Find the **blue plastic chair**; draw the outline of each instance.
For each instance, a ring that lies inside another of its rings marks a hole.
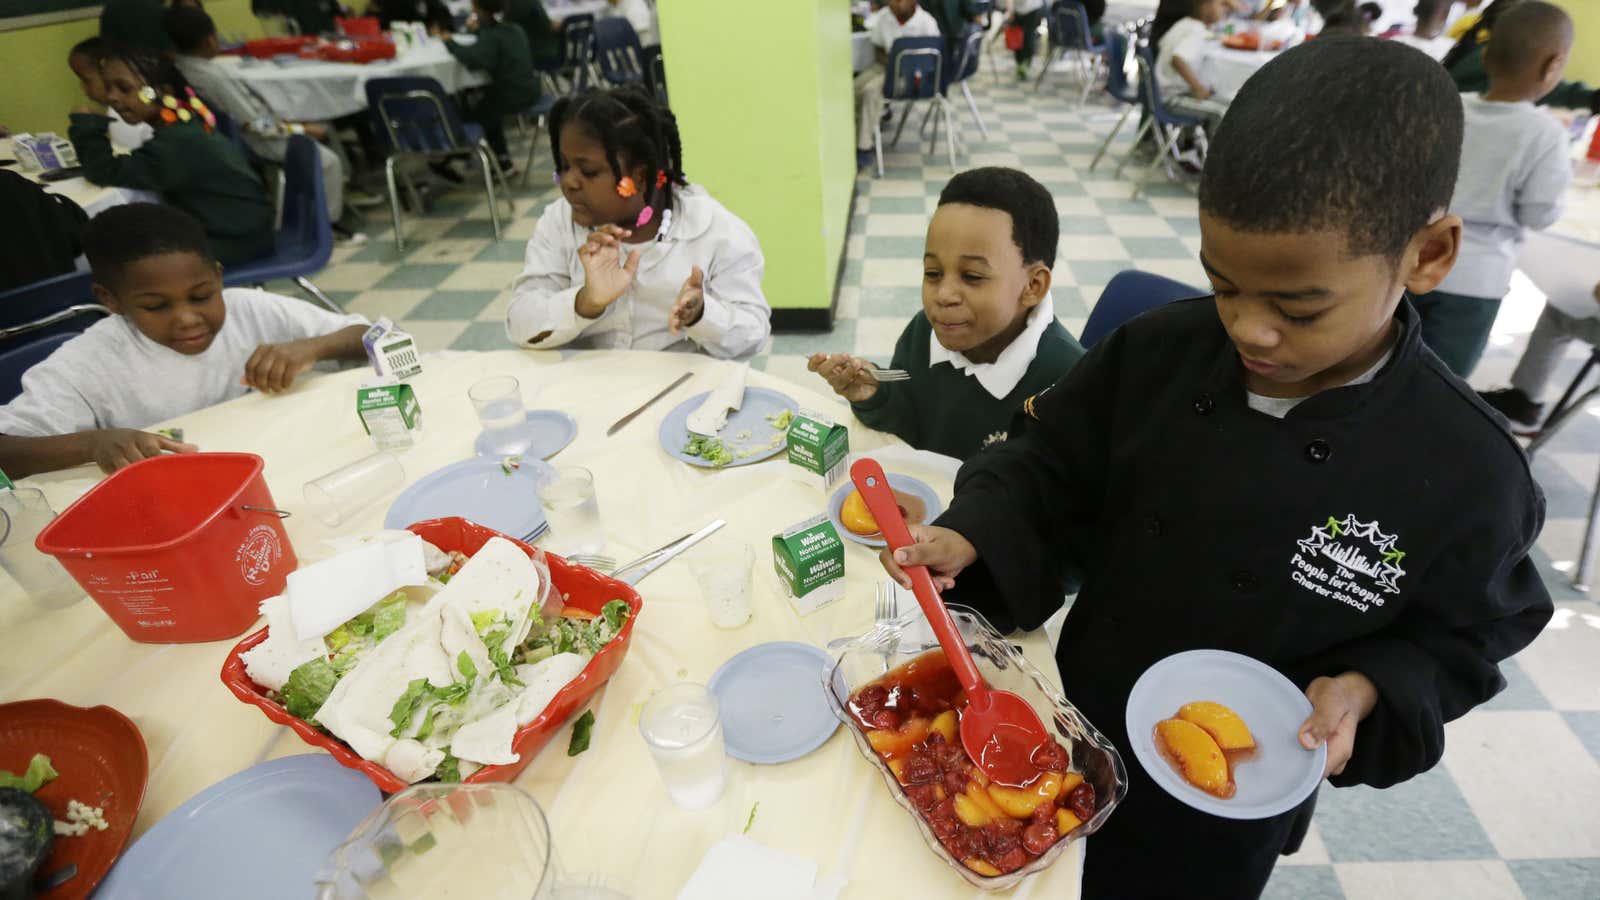
[[[1128,79],[1126,69],[1131,41],[1129,34],[1120,28],[1107,29],[1105,60],[1107,72],[1105,91],[1115,102],[1124,107],[1123,112],[1098,149],[1088,169],[1092,172],[1104,156],[1112,142],[1134,110],[1140,107],[1140,93],[1137,83]]]
[[[8,404],[22,394],[22,377],[26,371],[44,360],[56,350],[87,326],[87,321],[75,331],[44,336],[35,336],[0,352],[0,404]]]
[[[951,86],[959,85],[969,109],[984,139],[988,140],[989,134],[974,99],[967,82],[978,71],[981,57],[985,32],[982,27],[976,24],[968,24],[962,38],[956,45],[956,55],[947,75],[948,81],[944,89],[947,97]]]
[[[659,102],[664,106],[669,106],[663,51],[659,44],[644,48],[644,68],[647,82]]]
[[[587,88],[595,56],[595,17],[591,14],[577,14],[565,18],[560,22],[559,37],[561,48],[561,56],[556,68],[556,73],[567,78],[569,94],[578,94]]]
[[[309,280],[309,276],[323,270],[331,256],[333,242],[319,153],[315,142],[306,135],[291,135],[282,165],[281,199],[274,251],[270,256],[224,269],[224,285],[260,285],[272,280],[290,279],[306,294],[336,314],[344,311]]]
[[[435,78],[416,76],[371,79],[365,85],[369,108],[379,121],[381,138],[388,143],[390,152],[385,169],[397,250],[405,249],[400,201],[397,184],[397,164],[408,157],[436,161],[465,156],[476,156],[489,202],[492,227],[496,241],[502,236],[495,184],[497,180],[505,190],[508,206],[514,209],[508,184],[478,125],[464,122],[454,102]]]
[[[594,53],[602,79],[614,86],[642,83],[647,80],[642,46],[631,24],[622,18],[607,18],[594,23]]]
[[[901,37],[890,46],[883,84],[883,96],[892,113],[895,104],[903,104],[899,124],[890,145],[897,145],[913,106],[920,101],[928,101],[942,115],[946,126],[950,166],[955,169],[955,152],[949,103],[942,91],[944,87],[944,68],[943,37]],[[881,177],[884,171],[881,122],[874,122],[874,148],[877,174]]]
[[[1136,270],[1125,270],[1115,275],[1102,291],[1079,337],[1079,342],[1086,350],[1130,320],[1148,311],[1177,300],[1204,296],[1207,292],[1159,275]]]
[[[74,271],[14,288],[0,293],[0,335],[7,329],[16,328],[54,313],[81,304],[94,303],[91,274],[86,271]]]
[[[533,123],[529,140],[529,153],[521,177],[521,185],[527,187],[529,176],[533,169],[535,157],[539,147],[538,134],[541,127],[548,128],[548,117],[556,101],[554,96],[545,94],[524,113]]]
[[[1179,134],[1183,129],[1202,125],[1203,119],[1174,112],[1166,107],[1161,97],[1161,90],[1155,72],[1155,53],[1147,43],[1136,49],[1140,78],[1139,96],[1148,115],[1129,150],[1119,162],[1115,173],[1118,177],[1142,140],[1153,131],[1156,138],[1157,151],[1135,187],[1132,196],[1136,199],[1142,192],[1145,181],[1156,166],[1165,162],[1169,164],[1177,162],[1175,148]]]
[[[1061,59],[1070,57],[1076,61],[1082,85],[1082,91],[1078,100],[1079,106],[1086,100],[1096,80],[1096,69],[1101,55],[1105,50],[1104,42],[1094,42],[1086,11],[1077,0],[1056,0],[1046,17],[1050,49],[1035,81],[1035,90],[1040,89],[1053,64]]]

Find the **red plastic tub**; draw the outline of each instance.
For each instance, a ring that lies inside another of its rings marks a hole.
[[[622,664],[643,600],[631,586],[549,553],[546,557],[555,589],[563,595],[565,605],[598,614],[606,602],[619,599],[628,603],[632,612],[619,634],[594,655],[575,679],[560,690],[541,713],[515,733],[513,748],[520,758],[515,764],[484,767],[462,780],[469,783],[513,781],[572,716],[581,710]],[[341,765],[364,772],[384,793],[395,793],[410,785],[377,762],[366,760],[339,739],[294,716],[248,676],[241,655],[266,639],[269,630],[265,628],[244,638],[227,656],[219,677],[240,701],[257,706],[273,722],[288,726],[308,744],[328,751]],[[444,551],[458,551],[471,557],[491,538],[507,536],[466,520],[454,517],[417,522],[407,528]],[[508,538],[532,558],[535,548],[519,540]]]
[[[242,54],[261,59],[269,59],[276,56],[298,54],[303,48],[315,45],[319,39],[314,36],[282,36],[258,38],[246,41],[242,47]]]
[[[365,37],[376,38],[383,34],[379,18],[370,16],[353,18],[335,17],[335,26],[341,34],[353,37]]]
[[[396,57],[396,46],[386,38],[353,38],[334,42],[321,44],[301,50],[302,57],[315,58],[325,61],[364,64]]]
[[[135,463],[111,475],[70,506],[40,533],[35,544],[41,552],[53,555],[132,640],[151,643],[203,642],[238,636],[257,619],[259,602],[282,592],[287,575],[298,563],[264,478],[262,458],[246,453],[200,453],[161,456]]]

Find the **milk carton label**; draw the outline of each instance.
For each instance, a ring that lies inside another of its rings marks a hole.
[[[413,388],[407,384],[379,384],[360,387],[357,393],[357,411],[365,430],[372,438],[379,450],[405,449],[415,444],[421,424],[420,407]]]
[[[823,413],[802,409],[794,416],[787,434],[787,458],[799,480],[816,486],[825,491],[842,481],[846,472],[849,449],[847,429]]]
[[[830,520],[824,515],[818,515],[795,525],[773,538],[774,570],[783,589],[799,615],[806,615],[844,595],[844,546]]]

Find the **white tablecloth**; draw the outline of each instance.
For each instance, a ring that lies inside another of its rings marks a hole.
[[[442,40],[431,39],[426,43],[391,60],[361,64],[292,60],[280,63],[274,61],[237,58],[235,73],[262,97],[281,118],[297,121],[324,121],[359,112],[367,108],[365,84],[374,77],[425,76],[437,79],[447,93],[485,84],[488,79],[457,62],[447,51]]]
[[[1212,87],[1220,98],[1229,99],[1235,96],[1246,80],[1275,56],[1277,52],[1235,50],[1225,47],[1215,41],[1208,41],[1201,55],[1198,74],[1199,79]]]
[[[48,183],[40,181],[41,171],[23,171],[20,166],[11,166],[10,169],[42,185],[47,192],[66,197],[74,202],[91,217],[113,206],[137,202],[160,202],[158,193],[119,187],[95,185],[82,176]],[[15,154],[10,139],[0,139],[0,159],[15,160]]]
[[[641,703],[658,688],[681,679],[705,683],[720,664],[744,648],[772,640],[797,640],[824,647],[833,638],[862,633],[872,625],[874,584],[883,578],[873,550],[847,543],[847,597],[801,619],[771,578],[770,535],[825,509],[822,492],[789,479],[784,460],[717,472],[693,469],[664,454],[656,430],[670,409],[711,385],[715,362],[703,356],[614,351],[559,355],[510,351],[428,357],[416,386],[427,437],[402,457],[410,481],[470,454],[477,427],[466,389],[488,375],[515,374],[533,406],[565,410],[579,421],[578,438],[553,461],[587,466],[594,474],[611,555],[625,560],[720,516],[730,523],[724,530],[757,546],[753,621],[733,631],[712,628],[698,589],[682,561],[669,564],[640,584],[644,605],[626,661],[593,703],[597,718],[590,750],[575,759],[566,755],[566,731],[561,732],[516,782],[539,799],[551,819],[559,861],[567,873],[599,873],[638,900],[673,897],[714,842],[744,827],[754,804],[761,805],[748,835],[771,847],[806,857],[849,881],[842,896],[852,898],[973,896],[974,890],[927,849],[913,824],[842,728],[815,753],[786,765],[758,766],[730,760],[728,787],[718,804],[697,813],[679,810],[668,801],[634,720]],[[193,645],[149,645],[130,642],[90,600],[49,614],[30,612],[9,578],[0,576],[0,701],[49,696],[76,705],[110,704],[137,723],[149,747],[150,779],[136,835],[205,787],[265,759],[316,751],[232,696],[217,677],[232,641]],[[277,505],[295,513],[285,522],[300,558],[312,557],[325,537],[379,528],[388,500],[367,510],[335,532],[304,514],[302,483],[373,451],[355,416],[353,387],[370,373],[355,370],[305,382],[283,398],[253,395],[173,422],[205,449],[259,452]],[[829,408],[851,423],[852,449],[884,451],[885,467],[923,479],[949,500],[949,471],[917,462],[897,441],[853,423],[820,381],[796,385],[753,371],[751,383],[783,390],[803,405]],[[1076,898],[1081,868],[1081,843],[1020,891],[1034,897]],[[98,478],[97,472],[81,469],[26,480],[44,489],[57,511]],[[604,429],[687,370],[699,373],[612,438]],[[1041,630],[1020,638],[1027,656],[1054,682],[1060,678]]]
[[[867,32],[852,32],[852,71],[859,74],[871,66],[875,58],[875,49]]]

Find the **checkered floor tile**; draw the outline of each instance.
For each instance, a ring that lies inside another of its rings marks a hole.
[[[1536,554],[1558,604],[1558,614],[1539,641],[1504,667],[1510,688],[1485,707],[1450,725],[1445,760],[1437,769],[1391,790],[1323,790],[1312,835],[1302,852],[1280,864],[1266,895],[1287,900],[1401,898],[1527,898],[1531,900],[1594,900],[1600,896],[1600,624],[1600,605],[1569,586],[1599,459],[1600,421],[1586,415],[1536,460],[1534,469],[1549,498],[1549,520]],[[1132,197],[1140,163],[1118,176],[1114,171],[1133,134],[1131,123],[1093,173],[1089,164],[1119,112],[1099,105],[1075,106],[1071,75],[1051,74],[1040,90],[1015,82],[1008,62],[996,71],[986,64],[971,86],[989,135],[985,140],[959,97],[953,113],[964,144],[959,166],[1008,165],[1024,168],[1051,189],[1061,214],[1062,236],[1054,275],[1056,312],[1069,331],[1078,334],[1103,285],[1118,271],[1137,267],[1201,286],[1194,187],[1155,172],[1141,198]],[[547,151],[542,150],[528,189],[514,189],[515,211],[505,213],[503,239],[492,239],[487,201],[472,182],[439,195],[430,212],[406,218],[407,252],[394,250],[386,208],[370,212],[367,246],[340,249],[317,283],[349,310],[399,320],[426,348],[487,349],[507,346],[501,325],[511,283],[537,217],[551,198]],[[943,145],[924,155],[913,120],[899,146],[887,152],[885,177],[859,180],[835,329],[827,335],[778,335],[756,364],[775,374],[804,379],[804,355],[817,350],[850,351],[886,362],[901,328],[920,308],[920,251],[928,216],[950,171]],[[1484,387],[1505,381],[1536,315],[1538,298],[1512,297],[1476,381]]]

